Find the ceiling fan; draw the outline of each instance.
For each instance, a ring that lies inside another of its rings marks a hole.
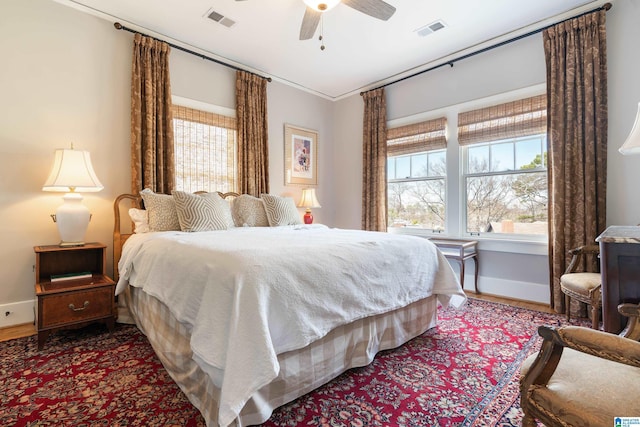
[[[313,37],[320,21],[322,14],[341,3],[367,15],[385,21],[395,14],[396,8],[382,0],[303,0],[307,6],[300,29],[299,40],[306,40]]]
[[[385,21],[392,17],[396,10],[396,8],[382,0],[303,0],[307,6],[300,29],[299,40],[306,40],[311,39],[314,35],[320,22],[322,14],[341,3],[367,15]],[[245,0],[235,0],[239,2]]]

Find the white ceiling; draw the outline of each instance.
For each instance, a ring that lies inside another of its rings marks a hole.
[[[297,40],[306,5],[300,0],[55,0],[65,4],[188,48],[330,99],[338,99],[455,58],[461,55],[591,9],[603,4],[598,0],[385,0],[398,9],[388,21],[377,20],[342,4],[324,13],[322,25],[326,50],[321,50],[317,36],[310,40]],[[440,19],[447,27],[424,37],[419,37],[415,30]],[[237,23],[229,28],[204,17],[212,9]]]

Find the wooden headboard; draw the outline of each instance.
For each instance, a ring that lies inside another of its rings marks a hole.
[[[141,195],[127,194],[121,194],[114,200],[114,221],[113,244],[113,258],[114,274],[116,283],[119,277],[118,265],[122,252],[123,246],[127,240],[133,233],[133,225],[126,228],[126,231],[123,231],[123,224],[131,224],[128,214],[128,209],[133,208],[144,209],[143,201]],[[228,193],[216,192],[223,198],[234,198],[241,195],[235,192],[226,192]],[[130,204],[126,209],[121,205],[129,200]],[[123,223],[121,216],[125,216],[128,221]],[[199,191],[194,194],[201,194],[207,192]]]

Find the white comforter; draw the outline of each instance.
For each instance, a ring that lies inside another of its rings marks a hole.
[[[368,316],[390,311],[434,294],[442,304],[462,305],[465,297],[447,261],[431,242],[422,238],[364,231],[331,229],[321,225],[307,226],[244,228],[221,231],[191,233],[173,232],[151,233],[134,235],[125,244],[119,265],[120,277],[115,294],[121,293],[127,284],[141,288],[167,305],[175,317],[190,329],[192,336],[191,345],[195,360],[221,390],[219,420],[221,427],[230,424],[253,393],[279,375],[278,353],[301,348],[322,337],[335,327]]]

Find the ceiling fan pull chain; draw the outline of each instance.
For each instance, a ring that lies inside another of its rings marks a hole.
[[[322,14],[320,18],[320,31],[319,40],[321,44],[320,48],[322,51],[326,49],[325,48],[323,40],[323,18],[324,14]]]

